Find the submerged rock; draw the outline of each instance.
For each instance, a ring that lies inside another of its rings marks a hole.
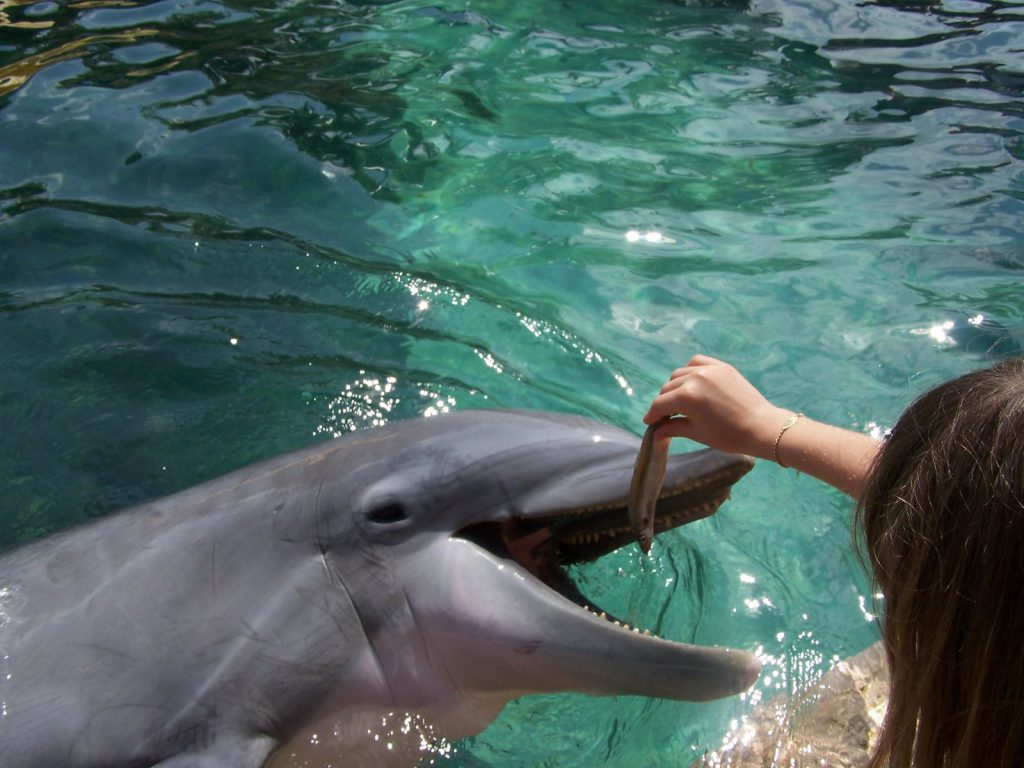
[[[720,749],[708,754],[693,764],[692,768],[812,768],[861,768],[866,765],[887,705],[889,689],[887,665],[881,643],[876,643],[864,651],[839,663],[810,688],[797,694],[780,696],[757,708]]]

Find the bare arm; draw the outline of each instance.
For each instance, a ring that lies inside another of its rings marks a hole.
[[[674,371],[644,417],[644,423],[653,424],[665,415],[680,414],[686,418],[673,419],[658,430],[658,436],[684,437],[727,452],[744,453],[758,458],[774,460],[824,481],[855,498],[859,497],[868,471],[881,445],[875,438],[803,417],[782,432],[783,427],[795,413],[772,404],[730,364],[698,354],[684,367]]]

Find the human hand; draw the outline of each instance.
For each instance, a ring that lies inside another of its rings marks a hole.
[[[781,426],[793,413],[772,404],[730,364],[704,355],[695,355],[685,367],[675,370],[652,403],[643,421],[650,426],[665,416],[680,415],[658,428],[657,437],[684,437],[727,452],[746,454],[761,458],[772,458],[774,442]]]

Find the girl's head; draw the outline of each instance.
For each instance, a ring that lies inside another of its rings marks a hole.
[[[931,768],[1006,767],[1024,765],[1024,520],[1024,360],[1011,360],[940,385],[918,399],[902,414],[880,452],[862,495],[858,515],[870,571],[883,597],[881,628],[890,666],[891,683],[890,702],[872,766]]]

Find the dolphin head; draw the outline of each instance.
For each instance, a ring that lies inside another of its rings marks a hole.
[[[335,564],[365,624],[381,629],[374,634],[375,653],[397,702],[413,705],[447,688],[492,694],[506,700],[530,692],[576,691],[600,695],[628,694],[699,701],[742,692],[755,681],[760,669],[757,659],[743,651],[678,643],[624,625],[578,590],[566,567],[594,560],[634,541],[625,502],[640,440],[636,435],[589,419],[541,412],[465,411],[352,435],[359,465],[348,464],[345,483],[321,488],[319,506],[340,517],[322,525],[340,528],[347,552],[356,546],[363,556]],[[671,456],[656,514],[656,534],[712,514],[728,496],[732,485],[753,466],[750,458],[707,450]]]

